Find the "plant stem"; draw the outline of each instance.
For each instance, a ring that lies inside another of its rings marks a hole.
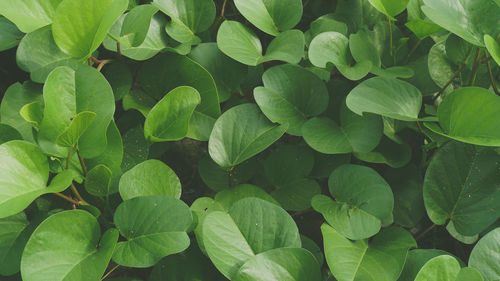
[[[73,151],[73,147],[69,147],[68,150],[68,152],[66,160],[66,164],[65,168],[66,170],[69,169],[69,166],[71,155]]]
[[[118,55],[121,56],[122,56],[121,49],[121,47],[120,42],[116,42],[117,50]]]
[[[453,81],[462,71],[465,67],[466,65],[467,64],[463,63],[462,64],[459,68],[454,74],[435,96],[434,96],[432,100],[435,101],[445,90]]]
[[[84,175],[85,177],[88,173],[88,171],[84,162],[84,160],[81,156],[78,149],[76,149],[77,155],[79,159],[80,164],[84,173]]]
[[[104,275],[100,280],[101,281],[108,277],[111,273],[119,267],[119,265],[117,265],[115,266]]]
[[[486,63],[487,65],[489,76],[494,92],[498,95],[500,95],[500,94],[496,86],[491,67],[489,60]]]
[[[423,238],[426,234],[432,230],[437,226],[436,224],[432,224],[431,226],[427,228],[418,235],[415,239],[417,241],[418,241]]]
[[[405,62],[406,65],[409,61],[414,52],[415,52],[420,45],[422,41],[420,38],[418,40],[409,52],[407,56],[407,58]]]
[[[74,194],[78,199],[79,200],[79,204],[85,205],[89,205],[82,197],[78,191],[76,187],[72,182],[71,184],[71,189]]]
[[[107,34],[110,38],[116,42],[118,42],[121,40],[119,38],[112,34],[108,32]]]
[[[480,48],[477,48],[474,60],[473,66],[471,71],[471,75],[470,76],[468,85],[471,86],[472,86],[475,80],[476,74],[479,64],[479,62]]]
[[[232,175],[234,168],[235,167],[233,167],[229,169],[228,174],[228,187],[231,188],[232,186]]]
[[[110,59],[105,59],[107,60],[102,60],[99,64],[96,69],[100,72],[105,64],[107,64],[113,61]]]
[[[225,10],[227,2],[227,0],[224,0],[221,11],[221,18],[224,19],[225,17]]]
[[[81,203],[77,201],[68,196],[65,195],[59,192],[57,192],[53,193],[53,194],[62,198],[74,204],[78,205]]]

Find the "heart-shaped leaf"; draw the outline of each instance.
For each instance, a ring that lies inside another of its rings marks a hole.
[[[122,27],[120,36],[128,36],[132,47],[136,47],[142,44],[146,38],[150,27],[150,23],[153,16],[159,9],[150,4],[137,6],[128,12],[124,19]]]
[[[10,21],[4,17],[0,17],[0,32],[2,35],[2,37],[0,37],[0,51],[2,51],[10,49],[18,45],[20,41],[24,34]],[[1,1],[0,4],[1,6]]]
[[[469,267],[461,268],[459,263],[454,257],[447,255],[441,255],[430,260],[423,266],[416,276],[415,281],[464,281],[468,280],[473,281],[482,281],[484,280],[481,275],[476,269]]]
[[[89,57],[100,45],[107,35],[109,30],[113,24],[122,14],[126,9],[128,5],[128,0],[88,0],[84,1],[76,0],[62,0],[56,11],[53,20],[52,28],[54,39],[57,45],[62,51],[75,58],[84,60]]]
[[[47,181],[49,177],[49,164],[46,155],[41,151],[39,147],[24,141],[13,140],[0,145],[0,179],[0,195],[0,218],[6,217],[20,212],[26,208],[30,203],[43,194],[62,191],[68,187],[73,179],[71,171],[67,171],[59,174],[52,180],[51,185],[47,186]]]
[[[261,30],[271,35],[277,36],[279,32],[289,30],[299,23],[302,16],[303,9],[301,0],[272,0],[268,1],[260,0],[235,0],[234,2],[239,12],[250,22]]]
[[[119,186],[120,194],[124,201],[137,197],[155,195],[167,195],[176,198],[180,198],[181,194],[181,184],[178,177],[170,167],[158,160],[150,159],[137,165],[123,174],[120,180]]]
[[[417,246],[415,241],[411,235],[402,228],[394,227],[387,228],[383,230],[368,243],[368,240],[350,241],[328,225],[323,224],[321,228],[323,235],[325,250],[325,256],[331,271],[337,280],[342,281],[358,280],[377,281],[396,281],[402,271],[406,258],[409,249]],[[373,275],[374,271],[378,274]]]
[[[99,280],[105,271],[111,258],[119,235],[117,230],[112,228],[107,230],[101,238],[101,230],[96,218],[88,212],[79,210],[61,212],[51,216],[39,225],[30,238],[24,250],[21,262],[21,271],[23,280],[30,281],[53,280],[72,280],[76,281]],[[70,248],[72,253],[67,253]]]
[[[20,30],[25,33],[30,33],[41,27],[51,24],[55,13],[58,6],[62,0],[21,0],[17,1],[1,0],[0,3],[0,14],[4,16],[17,25]]]
[[[273,203],[279,206],[279,203],[270,195],[264,190],[256,186],[249,184],[242,184],[230,189],[228,189],[218,192],[215,196],[215,201],[227,211],[231,208],[233,204],[242,199],[250,197],[257,198]]]
[[[89,170],[85,180],[85,190],[90,194],[97,196],[107,196],[111,193],[110,188],[111,182],[112,172],[106,165],[100,164]]]
[[[318,195],[313,198],[312,203],[313,208],[322,214],[330,225],[340,233],[351,240],[355,240],[364,239],[372,236],[379,232],[383,220],[391,216],[394,204],[394,200],[392,191],[386,181],[375,171],[368,167],[355,165],[342,165],[333,171],[328,181],[330,193],[334,197],[336,202],[323,195]]]
[[[489,35],[490,34],[485,34],[484,37],[484,42],[487,49],[490,54],[495,61],[496,63],[500,65],[500,47],[494,38]]]
[[[89,111],[96,114],[95,119],[83,133],[79,139],[78,144],[79,150],[83,158],[92,158],[98,156],[106,147],[106,131],[113,117],[115,106],[113,93],[111,87],[102,74],[90,67],[81,65],[76,71],[68,67],[59,67],[50,73],[44,86],[44,99],[45,105],[43,117],[40,127],[38,138],[40,146],[46,153],[57,156],[66,157],[68,149],[57,144],[57,138],[69,128],[77,114],[85,111]]]
[[[392,78],[375,77],[364,81],[354,88],[347,97],[346,102],[348,108],[356,114],[361,115],[365,112],[377,114],[399,120],[408,121],[413,121],[418,120],[418,116],[422,105],[422,96],[419,90],[414,86],[407,82]]]
[[[325,111],[327,107],[329,98],[327,89],[323,82],[316,76],[310,72],[298,66],[290,65],[281,65],[270,68],[266,71],[262,78],[265,87],[258,87],[254,89],[254,96],[257,103],[263,112],[271,121],[288,125],[288,132],[295,135],[301,135],[300,129],[308,117],[318,115]]]
[[[414,281],[416,276],[420,270],[427,262],[433,258],[444,255],[450,255],[449,253],[442,250],[434,249],[415,249],[410,251],[409,251],[403,270],[398,280],[401,281]],[[463,263],[460,261],[461,265]]]
[[[149,267],[155,264],[163,257],[183,251],[189,246],[190,240],[186,232],[192,222],[192,216],[188,206],[183,202],[178,199],[168,196],[160,195],[156,196],[139,197],[127,200],[118,206],[114,215],[114,222],[120,233],[128,240],[123,242],[118,243],[113,254],[113,260],[118,264],[130,267]]]
[[[409,0],[369,0],[370,4],[376,8],[378,10],[390,18],[392,18],[405,10],[407,5],[408,5]]]
[[[205,218],[203,224],[203,232],[202,234],[205,248],[210,258],[219,271],[229,279],[234,279],[237,275],[239,270],[246,262],[257,254],[274,249],[286,247],[300,247],[301,243],[296,224],[287,212],[275,204],[256,198],[247,198],[239,201],[234,204],[229,211],[229,214],[218,211],[211,212]],[[251,214],[247,210],[252,210]]]
[[[82,111],[75,116],[71,121],[67,128],[56,138],[56,144],[60,146],[67,147],[77,147],[78,142],[80,138],[94,120],[96,116],[95,112],[86,111]]]
[[[481,238],[472,251],[469,260],[469,266],[478,269],[484,277],[485,281],[494,281],[500,279],[500,270],[498,267],[500,260],[500,228],[496,228]]]
[[[155,142],[178,140],[182,139],[187,135],[189,123],[195,108],[200,104],[201,100],[200,95],[196,89],[186,86],[182,86],[172,90],[155,105],[148,113],[144,126],[145,137],[150,141]]]
[[[209,140],[209,151],[210,155],[215,162],[222,167],[233,167],[261,152],[282,136],[287,129],[287,125],[276,125],[270,122],[260,111],[256,104],[245,104],[236,106],[227,111],[217,120],[215,124]]]
[[[441,148],[432,159],[426,172],[423,189],[425,206],[430,219],[436,224],[441,225],[450,219],[459,233],[463,235],[472,236],[484,230],[500,216],[500,211],[496,207],[496,201],[500,199],[500,156],[494,150],[477,148],[471,145],[455,142],[450,142]]]

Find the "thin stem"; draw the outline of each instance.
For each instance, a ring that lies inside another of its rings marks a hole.
[[[392,28],[391,21],[389,17],[387,17],[389,27],[389,31],[390,47],[390,56],[393,56],[393,41]]]
[[[410,59],[413,54],[417,49],[420,45],[422,41],[420,38],[418,40],[409,52],[407,56],[406,62],[405,64],[409,62]]]
[[[71,184],[71,189],[74,194],[78,199],[79,200],[79,204],[85,205],[89,205],[82,197],[78,191],[76,187],[72,182]]]
[[[435,101],[445,90],[453,81],[462,71],[466,65],[467,64],[463,63],[450,79],[448,81],[433,98],[433,101]]]
[[[81,156],[78,149],[76,149],[77,155],[79,159],[80,164],[84,173],[84,176],[86,176],[88,172],[88,171],[84,162],[84,160]]]
[[[69,166],[71,155],[73,151],[73,147],[69,147],[68,150],[68,152],[66,160],[66,164],[65,168],[66,170],[69,169]]]
[[[497,95],[500,95],[500,94],[496,86],[491,67],[489,60],[487,62],[487,66],[490,80],[494,91]]]
[[[117,50],[118,55],[121,56],[122,56],[121,47],[121,46],[120,42],[116,42]]]
[[[432,224],[432,225],[420,233],[420,234],[414,239],[418,241],[423,238],[426,234],[432,230],[437,226],[436,224]]]
[[[100,72],[102,70],[103,66],[113,61],[114,60],[108,59],[104,60],[100,61],[100,62],[96,69]]]
[[[225,10],[227,2],[227,0],[224,0],[221,11],[221,18],[224,19],[225,17]]]
[[[232,176],[234,168],[235,167],[233,167],[229,169],[228,174],[228,187],[231,188],[232,186]]]
[[[77,201],[68,196],[65,195],[59,192],[57,192],[53,193],[53,194],[62,198],[74,204],[78,205],[81,203]]]
[[[471,73],[469,80],[469,86],[472,86],[475,80],[477,70],[479,66],[479,62],[480,48],[477,48],[474,60],[474,63],[472,68]]]
[[[108,32],[107,34],[110,38],[116,42],[118,42],[121,40],[119,38],[112,34]]]
[[[101,281],[108,277],[111,273],[119,267],[119,265],[117,265],[115,266],[104,275],[100,280]]]

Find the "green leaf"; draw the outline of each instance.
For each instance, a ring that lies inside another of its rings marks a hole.
[[[343,103],[340,110],[340,117],[341,127],[337,125],[334,121],[328,118],[324,117],[313,118],[307,121],[302,128],[302,131],[305,142],[312,148],[319,152],[329,154],[337,154],[353,152],[362,152],[366,153],[372,151],[379,143],[382,137],[383,127],[382,119],[378,116],[371,114],[366,114],[363,116],[356,115],[345,106],[345,103]]]
[[[422,96],[419,90],[411,84],[397,79],[391,78],[374,77],[364,81],[354,88],[347,97],[346,101],[347,107],[355,113],[361,115],[365,112],[377,114],[399,120],[408,121],[414,121],[419,119],[418,115],[420,111],[422,103]]]
[[[356,280],[377,281],[396,281],[402,271],[406,258],[409,249],[417,246],[415,241],[411,235],[402,228],[392,227],[384,229],[369,242],[366,240],[350,241],[332,228],[325,224],[320,227],[323,234],[325,250],[325,257],[332,273],[340,281]]]
[[[287,128],[287,125],[276,125],[270,122],[260,111],[256,104],[242,104],[234,107],[225,112],[216,122],[209,140],[209,151],[210,155],[215,162],[222,167],[232,167],[237,165],[259,153],[268,147],[283,135]]]
[[[290,30],[279,34],[272,40],[267,49],[265,55],[262,54],[263,50],[262,45],[259,39],[252,30],[239,22],[226,20],[221,25],[217,34],[217,44],[220,50],[228,56],[237,61],[246,65],[255,66],[267,61],[278,60],[287,62],[292,64],[296,64],[300,62],[303,56],[303,51],[305,42],[303,33],[299,30]]]
[[[112,64],[108,64],[103,70],[103,74],[106,78],[111,86],[113,90],[115,101],[121,100],[124,96],[130,93],[132,87],[133,81],[133,77],[130,69],[128,65],[124,63],[120,62],[113,62]]]
[[[70,171],[63,172],[53,179],[51,185],[47,186],[47,181],[49,177],[49,164],[46,155],[36,146],[30,143],[23,141],[13,140],[0,145],[0,161],[1,165],[0,174],[1,181],[0,186],[0,218],[13,215],[25,209],[30,203],[43,194],[62,191],[67,188],[73,179]]]
[[[452,62],[447,54],[446,46],[446,42],[442,41],[435,43],[430,50],[428,54],[428,63],[429,74],[432,79],[439,88],[443,88],[447,85],[449,80],[453,78],[458,70],[452,63]],[[453,90],[453,85],[448,85],[443,92],[447,94]]]
[[[461,268],[459,263],[454,257],[447,255],[441,255],[430,260],[423,266],[416,276],[415,281],[463,281],[467,280],[474,281],[482,281],[484,280],[481,275],[476,269],[467,267]]]
[[[500,279],[500,269],[498,265],[500,261],[500,228],[496,228],[481,238],[472,251],[470,255],[469,262],[469,266],[478,269],[481,273],[486,281],[495,281]]]
[[[438,115],[440,127],[436,124],[426,123],[426,126],[437,133],[462,142],[486,146],[500,146],[500,132],[496,129],[500,125],[500,121],[496,117],[500,112],[500,98],[490,91],[477,87],[465,87],[448,94],[438,108]]]
[[[278,248],[261,253],[256,255],[243,264],[233,280],[238,281],[275,280],[299,280],[318,281],[322,280],[321,275],[320,267],[314,256],[307,250],[300,248]]]
[[[248,184],[242,184],[233,188],[225,190],[218,192],[215,196],[215,201],[222,206],[224,210],[229,211],[233,204],[242,199],[251,197],[255,198],[259,198],[266,201],[273,203],[279,206],[279,203],[270,195],[264,190],[254,185]]]
[[[216,191],[220,191],[225,189],[229,189],[230,185],[232,186],[236,186],[241,183],[248,182],[254,175],[257,169],[256,166],[257,165],[256,161],[251,160],[243,162],[234,168],[231,173],[231,177],[229,178],[229,168],[222,168],[211,159],[209,155],[207,155],[198,162],[198,172],[201,178],[206,185],[210,188]]]
[[[310,44],[308,53],[310,62],[315,66],[323,68],[327,67],[329,63],[331,63],[336,66],[340,73],[350,80],[359,80],[368,74],[372,67],[372,62],[368,60],[361,61],[351,67],[351,61],[352,59],[349,50],[349,39],[344,35],[338,32],[324,32],[315,37]]]
[[[303,9],[301,0],[272,0],[268,1],[260,0],[235,0],[234,3],[239,12],[251,23],[261,30],[271,35],[276,36],[282,31],[285,31],[291,29],[298,24],[302,16]]]
[[[113,261],[121,265],[129,267],[149,267],[154,265],[163,257],[183,251],[189,246],[190,240],[186,232],[192,222],[192,216],[188,206],[180,200],[169,196],[161,195],[155,196],[139,197],[128,200],[119,205],[114,215],[114,222],[121,234],[128,241],[118,243],[113,254]]]
[[[84,281],[99,280],[105,271],[107,267],[118,239],[118,231],[112,228],[107,230],[101,238],[101,230],[96,218],[88,212],[79,210],[61,212],[51,216],[39,225],[30,238],[24,250],[21,262],[21,272],[24,280],[28,281],[55,280],[65,280]]]
[[[0,17],[0,33],[2,34],[0,38],[0,51],[2,51],[10,49],[18,45],[21,39],[24,35],[12,22],[7,19],[3,17]],[[0,8],[2,4],[0,1]],[[0,14],[1,12],[1,7],[0,9]]]
[[[269,155],[263,160],[263,164],[264,174],[271,184],[277,186],[281,186],[294,181],[307,177],[312,171],[315,161],[312,151],[303,145],[298,145],[282,144],[270,151]]]
[[[494,38],[489,35],[490,34],[485,34],[484,37],[484,42],[487,49],[492,58],[494,59],[496,63],[500,65],[500,47]]]
[[[240,86],[248,72],[246,66],[230,58],[220,51],[216,42],[211,42],[209,43],[202,43],[193,48],[189,55],[193,60],[197,62],[210,72],[216,82],[219,96],[219,102],[227,101],[233,92],[239,92]]]
[[[80,138],[83,134],[88,128],[94,120],[96,116],[95,112],[86,111],[82,111],[75,116],[71,121],[67,128],[56,138],[56,144],[60,146],[67,147],[77,147],[78,142]]]
[[[288,125],[288,133],[296,135],[301,135],[300,129],[309,116],[316,116],[324,112],[327,107],[329,98],[327,89],[323,82],[316,76],[310,72],[298,66],[290,65],[281,65],[270,68],[266,71],[262,78],[265,87],[258,87],[254,89],[254,97],[261,110],[271,121]]]
[[[432,159],[426,172],[423,189],[425,206],[430,219],[436,224],[442,225],[450,218],[459,234],[470,236],[474,235],[484,230],[500,216],[500,211],[496,207],[496,203],[500,198],[500,155],[489,149],[477,148],[471,145],[455,142],[450,142],[441,148]]]
[[[240,268],[251,258],[258,254],[274,249],[285,247],[300,247],[301,243],[297,227],[291,217],[280,207],[272,203],[256,198],[247,198],[237,201],[231,208],[228,214],[223,212],[217,211],[212,212],[207,215],[203,223],[203,239],[207,253],[210,258],[219,271],[229,279],[234,279],[237,275]],[[248,210],[253,210],[249,214]]]
[[[141,125],[136,127],[132,128],[125,133],[123,137],[123,160],[121,164],[121,169],[125,172],[129,170],[138,164],[142,162],[147,160],[149,154],[150,146],[149,142],[145,139],[144,135],[144,131]]]
[[[25,105],[19,110],[19,114],[25,121],[29,123],[37,130],[38,130],[40,124],[43,118],[43,106],[40,102],[36,101]]]
[[[206,255],[206,252],[203,240],[203,224],[206,216],[212,212],[217,211],[225,211],[225,208],[217,201],[211,198],[207,197],[198,197],[192,204],[190,208],[192,212],[193,216],[193,220],[196,224],[194,230],[194,234],[196,235],[196,239],[198,243],[198,246],[202,252]]]
[[[319,195],[313,198],[312,204],[314,209],[323,214],[328,223],[341,234],[352,240],[364,239],[372,236],[379,232],[382,221],[391,216],[394,204],[394,199],[390,187],[384,179],[375,171],[368,167],[348,164],[349,165],[343,165],[334,170],[328,181],[329,191],[336,201],[334,201],[323,195]]]
[[[474,235],[470,236],[463,235],[457,232],[457,230],[455,229],[453,221],[451,221],[447,224],[446,229],[451,236],[457,240],[465,244],[473,244],[478,241],[479,235],[479,234]]]
[[[446,255],[450,254],[442,250],[432,249],[415,249],[410,251],[409,251],[403,270],[398,280],[401,281],[414,281],[418,273],[423,266],[430,260],[435,257]]]
[[[25,33],[30,33],[41,27],[51,24],[55,13],[56,9],[62,0],[20,0],[18,1],[2,0],[0,2],[0,14],[4,16],[17,25],[20,30]]]
[[[150,4],[146,4],[137,6],[128,12],[124,19],[122,27],[120,36],[128,36],[132,47],[136,47],[142,44],[146,38],[150,27],[150,23],[153,16],[159,9]]]
[[[20,213],[0,219],[0,275],[12,275],[19,271],[20,259],[25,242],[22,236],[23,231],[28,227],[29,223],[24,212],[20,212]]]
[[[490,0],[458,0],[458,2],[453,0],[424,0],[425,5],[421,8],[427,17],[442,27],[461,37],[472,44],[479,46],[484,46],[483,41],[484,34],[497,35],[498,30],[497,23],[500,19],[500,7]],[[458,22],[457,19],[463,19]]]
[[[167,33],[174,39],[182,43],[190,43],[196,39],[195,33],[199,33],[208,29],[212,24],[216,15],[216,8],[214,2],[211,0],[194,1],[194,0],[185,1],[175,0],[154,0],[153,2],[159,9],[170,17],[171,21],[167,24],[166,29]]]
[[[189,122],[194,111],[201,101],[200,95],[196,89],[186,86],[182,86],[172,90],[155,105],[147,115],[144,127],[145,136],[149,141],[156,142],[178,140],[182,139],[187,135]]]
[[[54,39],[58,47],[64,52],[71,56],[82,60],[88,58],[100,45],[107,35],[110,28],[126,9],[128,5],[128,0],[89,0],[85,1],[75,0],[62,0],[56,11],[53,20],[52,28]]]
[[[408,5],[409,0],[369,0],[370,4],[376,8],[376,9],[384,14],[390,18],[393,19],[393,17],[399,14],[405,10],[407,5]]]
[[[137,165],[123,174],[120,180],[119,186],[120,194],[124,201],[137,197],[155,195],[167,195],[178,199],[181,195],[181,184],[178,177],[170,167],[158,160],[150,159]]]
[[[90,194],[96,196],[107,196],[111,193],[110,188],[111,182],[112,172],[106,165],[100,164],[89,170],[85,180],[85,190]]]
[[[46,26],[48,27],[41,28],[24,36],[19,45],[16,55],[17,62],[20,68],[30,73],[30,78],[35,82],[44,83],[51,71],[60,66],[67,66],[73,69],[77,69],[80,63],[75,59],[61,51],[55,43],[52,34],[51,26]]]
[[[59,67],[50,73],[44,86],[44,97],[45,105],[43,117],[38,135],[38,139],[40,146],[46,153],[57,156],[66,157],[68,149],[57,144],[57,138],[67,130],[78,113],[86,111],[94,112],[97,115],[92,123],[79,138],[78,147],[83,158],[92,158],[98,156],[106,147],[106,131],[113,117],[115,107],[113,94],[110,86],[102,74],[90,67],[86,66],[82,66],[76,70],[66,67]]]
[[[411,159],[412,153],[412,149],[408,144],[404,143],[400,144],[393,141],[386,137],[382,137],[382,138],[379,144],[373,151],[366,153],[354,153],[355,157],[363,161],[371,163],[382,163],[387,165],[393,168],[400,168],[405,166]]]
[[[271,194],[280,204],[284,209],[288,210],[299,211],[307,209],[311,207],[311,199],[316,195],[321,194],[321,188],[319,184],[314,180],[306,178],[296,180],[292,181],[277,187]]]
[[[0,106],[0,117],[1,123],[9,125],[19,131],[24,139],[28,141],[33,141],[33,134],[32,125],[25,121],[21,116],[19,112],[24,105],[34,102],[43,102],[42,93],[42,88],[37,84],[30,82],[25,82],[24,84],[16,83],[10,86],[4,94]]]
[[[22,137],[18,131],[14,128],[9,125],[3,124],[0,123],[0,144],[13,140],[22,140]]]

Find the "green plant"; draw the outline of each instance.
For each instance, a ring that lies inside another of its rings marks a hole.
[[[115,0],[0,0],[0,94],[0,279],[34,281],[148,281],[171,280],[300,281],[495,281],[500,279],[500,95],[497,85],[500,77],[500,0]]]

